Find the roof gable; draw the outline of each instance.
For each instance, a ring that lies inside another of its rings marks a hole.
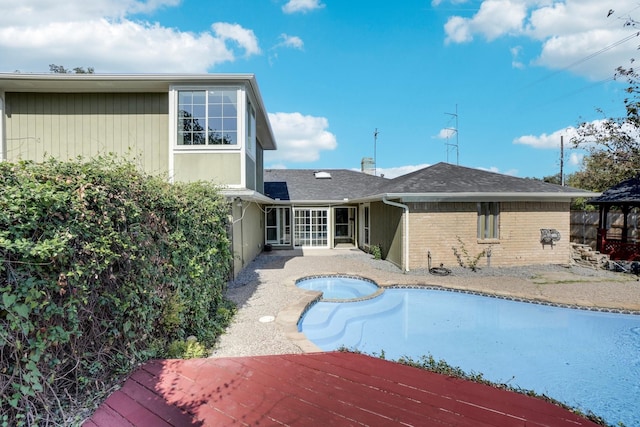
[[[393,179],[381,189],[385,193],[397,193],[401,194],[408,193],[418,194],[435,193],[554,193],[560,194],[584,193],[584,191],[528,178],[521,178],[482,170],[444,163],[438,163],[433,165]]]

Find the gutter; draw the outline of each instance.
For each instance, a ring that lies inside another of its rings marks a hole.
[[[599,193],[584,191],[578,191],[574,192],[454,192],[448,193],[444,192],[438,193],[389,193],[379,194],[353,199],[351,200],[358,203],[375,201],[386,198],[399,199],[405,202],[467,202],[490,201],[498,202],[507,201],[534,201],[557,202],[565,202],[577,198],[591,198],[599,195]]]
[[[409,207],[406,205],[388,200],[385,195],[382,199],[383,203],[392,206],[404,209],[405,216],[404,227],[403,249],[404,271],[409,273]]]

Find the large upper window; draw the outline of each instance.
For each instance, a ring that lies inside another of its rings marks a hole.
[[[495,202],[482,202],[478,204],[478,213],[477,234],[477,238],[481,240],[490,239],[499,239],[499,203]]]
[[[177,145],[238,145],[238,113],[237,90],[232,88],[208,89],[206,90],[179,90],[178,95],[178,118],[177,128],[178,134]]]

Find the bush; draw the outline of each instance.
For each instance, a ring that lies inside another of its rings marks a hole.
[[[233,314],[233,307],[223,296],[232,257],[226,232],[228,204],[214,186],[202,183],[169,185],[160,178],[147,176],[138,172],[133,164],[112,158],[100,158],[86,162],[80,159],[68,162],[50,161],[43,163],[0,163],[0,346],[0,422],[22,425],[68,424],[80,422],[70,416],[93,398],[100,398],[117,379],[148,358],[163,356],[171,343],[193,336],[204,346],[211,346]]]

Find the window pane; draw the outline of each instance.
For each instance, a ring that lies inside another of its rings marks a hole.
[[[222,104],[223,100],[222,93],[221,91],[209,91],[208,94],[208,101],[210,105],[213,104]]]
[[[237,120],[234,116],[233,118],[224,118],[223,121],[223,126],[222,128],[226,131],[233,131],[237,130]]]
[[[192,92],[188,91],[180,91],[178,95],[178,100],[179,104],[191,104],[192,102]]]
[[[233,145],[237,144],[237,133],[235,132],[227,132],[225,131],[223,135],[223,144],[229,144]]]
[[[235,104],[224,104],[222,108],[223,108],[223,116],[226,117],[236,117],[237,115],[237,108]]]
[[[206,117],[206,113],[205,106],[203,105],[193,105],[191,111],[190,111],[192,116],[195,117],[202,118]]]
[[[210,104],[209,107],[209,117],[222,117],[223,107],[221,104]]]
[[[182,131],[179,131],[178,134],[178,142],[176,142],[180,145],[189,145],[191,142],[189,138],[188,134],[186,134]]]
[[[223,123],[222,119],[218,118],[211,118],[213,119],[209,119],[209,129],[213,131],[222,131],[223,127]]]
[[[217,144],[221,144],[223,143],[222,138],[222,133],[220,132],[212,132],[210,131],[208,135],[208,143],[216,145]]]
[[[194,91],[192,92],[193,98],[193,104],[205,105],[206,103],[206,98],[205,91]]]
[[[193,144],[196,145],[203,145],[206,143],[205,138],[205,133],[203,132],[193,132]]]

